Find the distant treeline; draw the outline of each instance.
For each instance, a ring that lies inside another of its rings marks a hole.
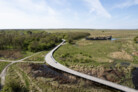
[[[72,43],[73,40],[75,40],[86,37],[90,35],[90,33],[84,32],[70,32],[66,34],[67,36],[66,40],[70,43]]]
[[[58,43],[61,42],[62,39],[66,39],[67,41],[71,43],[73,40],[88,36],[90,34],[88,33],[79,32],[63,33],[50,33],[43,31],[0,31],[0,50],[11,49],[18,49],[28,51],[35,52],[39,51],[46,50],[53,47]]]

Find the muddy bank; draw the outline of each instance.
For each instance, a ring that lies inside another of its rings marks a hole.
[[[135,89],[138,89],[138,67],[136,68],[132,71],[132,76],[133,74],[132,79],[133,83],[135,87]]]

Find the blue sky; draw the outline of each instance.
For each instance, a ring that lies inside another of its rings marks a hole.
[[[0,29],[7,29],[11,28],[15,29],[30,28],[81,28],[102,29],[138,29],[138,0],[0,0]]]

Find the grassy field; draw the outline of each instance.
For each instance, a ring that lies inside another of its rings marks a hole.
[[[138,34],[138,31],[133,31],[132,30],[131,35],[130,32],[120,32],[119,34],[119,31],[115,32],[110,31],[109,33],[108,31],[101,34],[105,35],[109,34],[107,33],[114,34],[116,36],[115,39],[118,35],[118,37],[122,35],[122,38],[125,36],[127,38],[129,38],[130,39],[120,39],[113,41],[90,41],[83,39],[75,41],[75,44],[67,44],[58,49],[54,55],[55,59],[56,57],[57,61],[59,61],[64,64],[65,63],[69,63],[71,64],[73,62],[78,64],[83,63],[84,65],[91,62],[91,61],[96,62],[101,64],[102,63],[111,63],[115,61],[123,61],[133,63],[133,62],[138,63],[138,62],[134,62],[137,61],[137,55],[133,55],[138,51],[138,46],[135,42],[134,44],[133,38]],[[91,33],[91,37],[93,33],[95,36],[99,36],[98,34],[102,31],[94,31],[92,32]],[[129,35],[131,36],[129,37],[127,36]],[[92,64],[94,65],[93,62]],[[91,65],[90,63],[89,65]],[[74,59],[76,60],[73,60]],[[72,62],[69,62],[70,61]]]
[[[38,61],[42,62],[46,61],[44,59],[45,55],[50,51],[42,51],[41,53],[33,56],[29,58],[28,58],[24,60],[29,62],[30,61],[35,61],[40,62]]]
[[[44,31],[53,32],[85,32],[83,31],[91,33],[90,37],[108,36],[112,36],[118,40],[108,41],[89,41],[84,38],[78,40],[74,40],[72,45],[67,42],[67,43],[59,48],[54,54],[54,58],[60,63],[72,69],[86,74],[117,83],[123,85],[133,88],[134,88],[134,86],[131,79],[132,79],[131,71],[135,68],[133,67],[138,67],[138,44],[133,41],[134,37],[138,36],[138,31],[134,31],[126,30],[128,31],[121,30],[123,31],[117,30],[80,30],[74,29],[76,30],[66,30],[68,31],[62,30],[46,30]],[[46,61],[44,59],[45,55],[51,50],[46,50],[48,51],[43,51],[39,54],[33,56],[27,59],[22,63],[18,63],[14,64],[8,68],[8,72],[6,78],[6,83],[2,91],[3,92],[7,91],[14,92],[72,92],[117,92],[117,91],[93,82],[83,79],[74,76],[54,69],[42,63],[42,62]],[[7,62],[0,62],[0,71],[8,64],[10,63]],[[24,57],[32,54],[34,53],[26,52],[22,52],[22,57]],[[3,58],[6,59],[12,59],[10,58]],[[10,90],[14,90],[15,91],[10,91]],[[33,62],[35,63],[30,63]]]
[[[134,87],[131,79],[132,77],[131,72],[133,68],[137,66],[138,62],[138,44],[134,42],[134,36],[135,38],[138,34],[138,31],[91,31],[91,37],[107,36],[111,36],[110,35],[117,39],[118,40],[110,41],[90,41],[83,39],[78,40],[74,41],[74,44],[68,44],[68,43],[58,49],[54,54],[54,58],[62,64],[68,67],[81,72],[88,74],[93,75],[100,78],[108,80],[114,82],[119,83],[123,85],[128,86],[133,88]],[[121,75],[121,71],[123,75],[119,77],[114,73],[112,72],[114,71]],[[112,73],[108,73],[107,71],[111,69]],[[93,74],[93,72],[98,72],[97,74]],[[104,78],[105,75],[109,75],[105,77]],[[121,81],[118,80],[122,79],[121,80]]]

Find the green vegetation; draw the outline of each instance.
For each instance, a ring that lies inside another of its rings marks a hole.
[[[131,55],[127,54],[127,52],[130,52],[131,48],[127,47],[129,48],[124,48],[123,44],[124,45],[128,43],[127,42],[121,41],[113,41],[115,42],[107,41],[91,41],[79,40],[81,41],[77,41],[76,44],[72,45],[71,44],[67,44],[58,49],[54,54],[54,56],[56,59],[56,60],[65,65],[72,65],[70,64],[74,65],[74,63],[77,64],[88,65],[92,66],[90,65],[96,65],[112,63],[113,62],[117,59],[121,59],[125,61],[131,61],[129,62],[133,61],[133,59]],[[117,56],[120,55],[120,58]],[[124,56],[121,56],[122,55]]]
[[[112,34],[113,34],[113,37],[118,37],[117,40],[113,41],[91,41],[83,39],[81,39],[74,41],[74,44],[66,44],[59,48],[54,54],[54,58],[62,64],[74,70],[82,72],[88,74],[93,75],[97,77],[111,81],[127,86],[134,88],[131,78],[132,77],[131,72],[138,62],[138,51],[138,46],[137,44],[133,42],[133,38],[135,37],[138,32],[138,31],[134,31],[126,33],[117,31],[103,31],[105,32],[99,31],[92,31],[90,36],[108,36]],[[123,66],[123,64],[126,64],[126,66]],[[122,80],[120,81],[116,81],[120,79]],[[110,73],[108,72],[106,71],[110,71]],[[93,73],[94,71],[94,75]]]
[[[9,62],[1,62],[0,60],[0,74],[2,71],[5,67],[5,66],[9,64]]]
[[[93,31],[89,33],[91,34],[90,36],[97,36],[97,35],[100,36],[100,34],[105,35],[105,36],[108,35],[112,34],[117,37],[118,36],[117,40],[113,41],[89,41],[84,39],[78,40],[76,40],[74,44],[67,44],[61,47],[54,53],[54,57],[55,57],[57,61],[60,61],[60,63],[68,65],[68,64],[70,65],[74,63],[79,64],[83,63],[81,64],[85,65],[86,64],[91,65],[91,62],[93,62],[92,65],[96,65],[98,62],[100,66],[101,63],[111,63],[117,60],[124,61],[124,62],[127,61],[131,63],[134,62],[134,56],[136,59],[137,54],[138,46],[137,44],[133,43],[133,39],[132,39],[138,32],[136,31],[129,32],[124,34],[124,32],[114,31],[104,31],[104,33],[101,31]],[[126,37],[127,38],[123,38],[125,35]],[[122,37],[120,36],[122,35]],[[131,36],[128,36],[129,35]]]
[[[12,80],[9,80],[9,81],[4,87],[1,92],[29,92],[27,88],[21,85],[17,82]]]
[[[80,33],[82,32],[78,33],[79,32],[71,33],[50,33],[43,31],[38,32],[40,31],[36,32],[38,33],[31,31],[24,31],[26,32],[20,31],[14,31],[10,32],[4,31],[0,31],[0,50],[15,49],[25,50],[33,52],[36,52],[49,49],[53,47],[58,43],[61,42],[61,41],[63,38],[71,40],[78,39],[89,35],[89,33]]]
[[[128,48],[129,49],[132,51],[130,47],[124,49],[123,45],[128,44],[127,41],[113,41],[115,42],[107,41],[86,41],[82,39],[83,40],[76,41],[76,43],[75,45],[67,44],[59,48],[54,54],[55,59],[61,63],[62,64],[74,70],[82,72],[88,74],[93,75],[97,77],[103,78],[107,80],[121,84],[127,86],[134,88],[134,86],[131,79],[131,71],[133,70],[134,66],[130,64],[132,64],[134,63],[133,58],[134,57],[127,53]]]
[[[9,67],[7,76],[6,77],[6,81],[4,86],[2,90],[2,92],[29,92],[29,90],[25,84],[24,86],[24,79],[22,79],[23,77],[22,78],[23,74],[22,76],[17,70],[19,69],[16,67],[15,68],[15,64],[13,65],[10,67]]]
[[[38,54],[26,59],[25,61],[44,61],[44,59],[45,55],[50,51],[43,51],[39,54]]]
[[[1,31],[0,34],[0,48],[1,50],[10,49],[17,49],[26,50],[34,52],[45,50],[50,48],[54,46],[55,46],[56,43],[60,42],[63,37],[63,35],[61,34],[54,34],[56,33],[50,34],[46,32],[42,32],[34,33],[30,31],[22,32],[15,31],[9,32]]]
[[[80,64],[85,65],[87,66],[88,64],[88,66],[94,64],[92,63],[99,64],[101,63],[96,62],[93,57],[98,56],[96,57],[100,56],[98,54],[94,56],[91,55],[93,54],[88,54],[92,52],[94,53],[94,51],[90,50],[89,51],[90,46],[87,46],[85,50],[83,46],[81,47],[76,46],[74,45],[68,44],[66,45],[65,45],[60,48],[55,52],[54,56],[56,60],[65,65],[72,65],[76,64],[76,65]]]
[[[8,74],[6,77],[6,83],[4,87],[2,92],[9,91],[7,92],[31,92],[29,91],[36,92],[64,92],[62,91],[69,92],[87,92],[85,91],[94,92],[98,92],[96,91],[105,92],[103,91],[109,92],[116,91],[112,89],[109,89],[101,85],[96,84],[90,81],[89,81],[70,75],[69,74],[58,71],[56,71],[52,69],[47,66],[42,65],[44,64],[39,64],[23,63],[19,63],[11,66],[8,70]],[[15,82],[13,85],[9,85],[14,81]],[[11,91],[8,90],[13,90]],[[16,85],[17,84],[19,85]]]
[[[71,33],[72,32],[67,33],[67,37],[64,38],[70,43],[74,42],[73,41],[73,40],[77,40],[78,39],[83,38],[90,35],[90,33],[82,32],[73,32]]]
[[[138,43],[138,36],[134,38],[134,40],[137,44]]]
[[[132,81],[132,76],[131,71],[135,68],[133,67],[138,67],[138,46],[136,42],[137,38],[138,31],[132,31],[128,30],[124,32],[124,31],[115,30],[109,31],[111,30],[81,30],[76,29],[72,30],[16,30],[0,30],[0,59],[19,59],[26,56],[30,55],[35,52],[42,51],[42,52],[29,58],[25,60],[27,62],[18,63],[14,64],[8,68],[5,85],[2,90],[2,92],[64,92],[62,91],[71,92],[106,92],[117,92],[117,91],[93,82],[79,78],[69,74],[59,71],[47,66],[43,63],[45,55],[54,47],[61,42],[62,39],[65,39],[67,42],[57,50],[54,54],[54,58],[60,63],[74,70],[93,76],[110,81],[129,87],[134,88]],[[84,39],[87,36],[93,37],[106,36],[113,36],[113,38],[117,38],[117,40],[111,41],[92,41]],[[0,62],[0,71],[2,71],[5,66],[10,63],[6,62]]]
[[[30,55],[35,52],[47,50],[47,51],[52,48],[56,46],[57,44],[61,42],[62,39],[66,39],[69,43],[73,42],[73,40],[88,36],[90,34],[86,32],[77,32],[61,33],[50,33],[43,30],[12,30],[0,30],[0,59],[6,59],[15,60],[20,59],[26,56]],[[40,59],[38,58],[37,60],[39,61]],[[42,62],[42,59],[41,60]]]

